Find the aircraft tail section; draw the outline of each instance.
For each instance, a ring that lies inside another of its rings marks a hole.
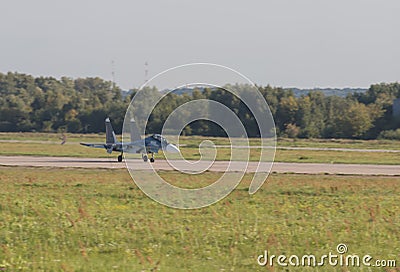
[[[132,118],[130,121],[130,132],[131,142],[138,141],[136,140],[141,140],[141,136],[140,135],[139,130],[134,119]]]
[[[106,130],[106,144],[114,144],[118,142],[116,138],[116,136],[111,124],[111,122],[109,118],[106,118],[105,122]]]

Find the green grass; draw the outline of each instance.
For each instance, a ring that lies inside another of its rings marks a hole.
[[[104,158],[117,156],[117,154],[108,155],[103,149],[95,149],[86,147],[79,145],[79,142],[95,142],[100,143],[104,142],[104,135],[98,134],[68,134],[66,145],[60,145],[61,141],[58,134],[34,133],[0,133],[0,155],[54,156]],[[389,164],[393,165],[400,164],[400,153],[378,152],[358,152],[323,150],[291,150],[277,149],[275,159],[276,162],[297,162],[320,163],[349,163],[372,164]],[[321,140],[313,139],[309,140],[301,139],[278,139],[278,147],[302,147],[325,148],[345,148],[368,149],[392,149],[399,150],[400,141],[382,141],[374,140],[370,141],[352,140]],[[225,138],[209,138],[208,137],[182,137],[180,144],[185,145],[180,148],[185,158],[191,160],[196,160],[200,159],[200,154],[197,146],[206,139],[211,140],[217,145],[225,145],[229,144],[229,140]],[[231,153],[229,148],[220,148],[219,146],[216,160],[230,160]],[[250,161],[255,161],[259,160],[260,149],[254,148],[250,152]],[[259,139],[250,139],[250,145],[259,145]],[[159,159],[165,159],[162,152],[156,156]],[[177,155],[171,154],[169,158],[179,158]]]
[[[371,149],[391,149],[400,150],[400,141],[392,140],[361,140],[339,139],[297,139],[279,138],[277,142],[277,146],[284,147],[295,147],[340,148]],[[0,141],[8,140],[27,141],[43,141],[47,142],[60,143],[61,133],[12,133],[0,132]],[[192,147],[197,146],[204,140],[212,140],[217,145],[228,145],[230,141],[226,138],[192,136],[181,136],[182,143]],[[85,142],[97,142],[101,143],[104,142],[105,135],[104,133],[94,134],[75,134],[67,133],[67,141],[72,143]],[[249,138],[249,144],[255,146],[260,145],[260,140],[256,138]]]
[[[40,141],[60,143],[62,134],[60,133],[34,133],[26,132],[22,133],[4,132],[0,132],[0,140],[5,140],[28,141]],[[99,134],[78,134],[66,133],[68,143],[69,142],[75,142],[88,141],[103,142],[105,138],[105,133]]]
[[[10,155],[43,156],[51,156],[74,157],[109,157],[105,149],[98,149],[81,146],[79,143],[68,143],[64,145],[60,145],[59,143],[48,143],[26,142],[8,143],[0,142],[0,155]]]
[[[349,163],[372,164],[400,164],[400,153],[378,152],[350,152],[336,151],[292,150],[278,150],[276,151],[275,162],[282,162],[327,163]],[[12,143],[0,142],[0,155],[16,155],[39,156],[54,156],[77,157],[106,158],[116,158],[118,154],[114,153],[110,155],[103,149],[97,149],[85,147],[76,142],[68,143],[64,145],[57,143],[20,142]],[[193,148],[181,147],[181,152],[186,159],[192,160],[196,160],[200,159],[200,154],[198,148]],[[216,160],[230,160],[230,149],[226,148],[218,148]],[[255,161],[259,160],[259,155],[260,149],[250,149],[250,161]],[[158,159],[166,159],[161,152],[155,156]],[[180,157],[174,154],[169,154],[169,158],[175,159]]]
[[[364,149],[372,149],[395,150],[400,150],[400,141],[394,140],[362,140],[340,139],[296,139],[278,138],[278,146],[285,147],[302,147],[325,148],[341,148]]]
[[[0,267],[6,271],[234,271],[280,271],[280,267],[259,267],[255,259],[267,249],[272,254],[300,255],[313,253],[318,256],[331,252],[335,253],[337,244],[346,242],[350,253],[362,255],[366,254],[383,259],[396,259],[399,266],[400,238],[400,202],[400,178],[386,177],[337,176],[323,175],[271,175],[260,191],[250,197],[247,191],[251,175],[247,175],[235,191],[217,204],[199,210],[176,210],[158,204],[144,195],[131,180],[126,170],[99,170],[8,167],[0,167]],[[202,175],[186,175],[175,172],[160,172],[161,176],[178,186],[199,187],[217,179],[220,174],[208,172]],[[336,271],[341,269],[326,266],[317,271]]]

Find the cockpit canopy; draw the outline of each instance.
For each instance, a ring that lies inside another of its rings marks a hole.
[[[168,145],[168,141],[163,137],[159,134],[155,134],[151,136],[153,137],[153,138],[158,141],[163,145]]]

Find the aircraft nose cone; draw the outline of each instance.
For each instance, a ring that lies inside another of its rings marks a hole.
[[[172,153],[180,153],[180,151],[177,146],[176,146],[172,144],[168,144],[165,148],[165,151]]]

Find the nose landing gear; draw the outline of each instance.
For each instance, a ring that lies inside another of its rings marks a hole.
[[[148,161],[148,156],[145,154],[143,154],[142,157],[143,161],[146,162]],[[153,163],[155,162],[154,155],[154,153],[151,153],[151,155],[150,162]]]

